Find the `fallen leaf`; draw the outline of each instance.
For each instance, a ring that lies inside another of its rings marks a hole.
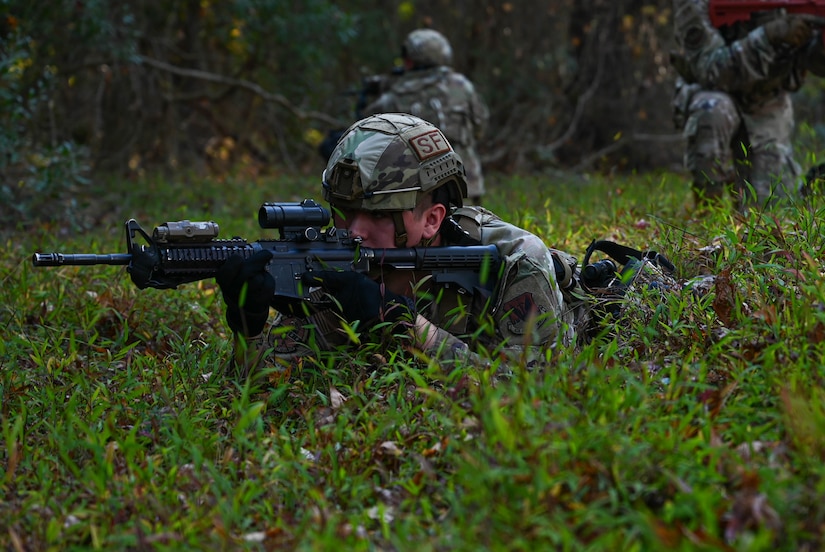
[[[402,451],[394,442],[390,441],[385,441],[379,445],[379,449],[382,453],[397,457],[402,456]]]
[[[392,522],[394,518],[393,511],[392,507],[387,507],[379,508],[379,506],[373,506],[366,512],[369,518],[375,520],[380,520],[386,523]]]
[[[719,274],[715,280],[715,286],[716,294],[713,303],[713,308],[717,315],[725,326],[731,326],[733,321],[732,315],[735,305],[736,293],[730,278],[730,269],[726,268]]]
[[[342,406],[346,400],[347,400],[345,396],[334,387],[330,387],[330,403],[332,408],[337,410]]]

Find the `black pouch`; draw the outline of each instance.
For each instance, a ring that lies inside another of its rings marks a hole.
[[[675,287],[676,283],[674,279],[675,267],[664,255],[652,250],[643,251],[606,240],[594,240],[587,248],[581,267],[579,278],[583,290],[587,293],[590,306],[591,331],[598,329],[599,323],[608,316],[615,318],[620,314],[625,303],[628,290],[640,285],[648,288],[666,291]],[[591,263],[592,256],[597,251],[608,256]]]

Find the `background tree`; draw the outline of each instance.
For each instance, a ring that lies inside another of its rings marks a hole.
[[[547,169],[619,171],[679,167],[682,145],[672,126],[670,103],[674,74],[666,62],[671,43],[671,0],[560,0],[544,5],[494,0],[419,0],[390,5],[372,0],[352,0],[343,7],[329,0],[238,0],[231,2],[203,0],[64,0],[46,3],[0,0],[0,66],[2,195],[6,220],[30,210],[41,198],[65,193],[95,171],[135,174],[147,169],[192,170],[221,174],[241,169],[252,175],[279,169],[316,172],[323,164],[315,149],[327,130],[352,123],[355,96],[344,93],[358,88],[364,76],[390,70],[399,60],[402,38],[415,27],[430,26],[446,34],[455,49],[454,66],[473,80],[491,108],[491,122],[481,150],[486,170],[533,172]],[[801,115],[819,117],[818,93],[802,95]]]

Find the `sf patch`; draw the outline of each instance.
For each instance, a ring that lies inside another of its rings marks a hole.
[[[452,151],[450,144],[442,133],[438,129],[434,129],[410,138],[410,144],[412,148],[421,161]]]

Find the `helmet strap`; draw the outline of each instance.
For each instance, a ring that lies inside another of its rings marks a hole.
[[[407,241],[407,234],[403,218],[403,211],[396,211],[392,213],[395,230],[395,241],[396,247],[401,248],[406,247]]]

